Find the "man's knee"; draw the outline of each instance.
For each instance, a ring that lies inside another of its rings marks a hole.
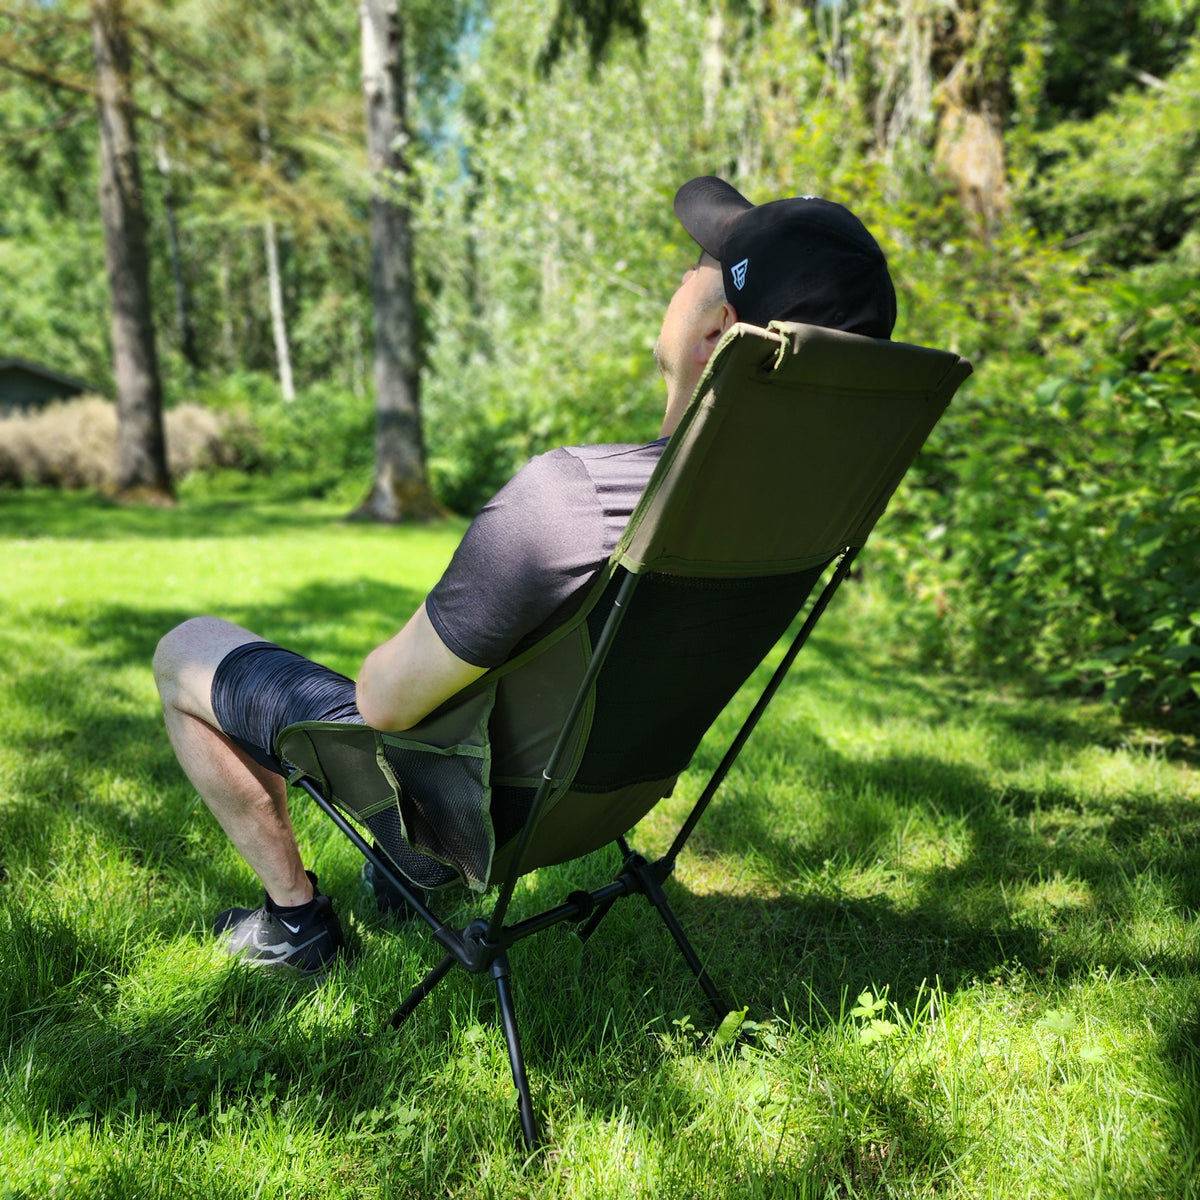
[[[233,649],[248,642],[263,640],[251,632],[220,618],[202,616],[189,619],[172,629],[159,640],[153,659],[153,672],[157,688],[164,703],[179,705],[183,695],[194,691],[202,693],[206,699],[212,676],[222,659]]]
[[[156,682],[160,688],[178,673],[179,668],[190,658],[195,656],[195,647],[203,641],[208,624],[215,619],[206,617],[197,617],[185,621],[172,629],[159,640],[153,658],[153,669]]]

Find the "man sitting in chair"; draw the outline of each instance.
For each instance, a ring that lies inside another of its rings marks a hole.
[[[684,184],[675,197],[675,214],[703,251],[669,301],[654,353],[668,390],[660,440],[647,444],[561,448],[533,459],[490,501],[469,528],[443,576],[402,630],[368,654],[355,682],[218,617],[188,619],[161,639],[153,664],[169,736],[178,760],[220,825],[265,887],[262,907],[227,909],[214,924],[229,953],[259,966],[284,966],[303,973],[323,971],[343,949],[342,929],[329,901],[303,864],[289,816],[282,765],[272,751],[277,733],[296,721],[365,722],[381,730],[407,730],[488,670],[504,662],[568,617],[611,554],[721,336],[737,321],[765,327],[770,320],[790,320],[888,339],[895,321],[895,296],[884,255],[862,223],[841,205],[808,196],[754,205],[717,177],[701,177]]]

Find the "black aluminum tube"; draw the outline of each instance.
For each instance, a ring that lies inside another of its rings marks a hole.
[[[651,865],[644,864],[637,870],[644,893],[660,915],[713,1008],[719,1022],[731,1011],[729,1005],[708,973],[674,912],[664,891],[653,874]]]
[[[502,932],[503,945],[510,946],[539,931],[567,921],[580,919],[579,904],[569,902],[525,920],[504,928]],[[619,879],[589,894],[597,906],[606,909],[617,898],[634,890],[623,879]]]
[[[399,1028],[419,1005],[433,990],[450,969],[456,964],[457,960],[453,954],[446,954],[412,990],[391,1017],[390,1024],[392,1028]]]
[[[539,1140],[530,1089],[523,1058],[509,977],[509,967],[506,955],[501,951],[492,959],[491,974],[496,983],[501,1020],[509,1055],[513,1079],[518,1095],[519,1109],[523,1135],[526,1147],[531,1153],[537,1149]]]

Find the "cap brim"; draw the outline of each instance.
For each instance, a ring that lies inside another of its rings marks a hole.
[[[683,227],[702,249],[715,258],[720,259],[722,247],[729,230],[738,217],[755,206],[724,180],[713,176],[705,176],[690,180],[679,188],[674,200],[674,212]]]

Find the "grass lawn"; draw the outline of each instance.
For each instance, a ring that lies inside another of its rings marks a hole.
[[[460,526],[396,530],[341,524],[330,506],[188,502],[175,511],[126,511],[85,496],[0,495],[0,1200],[39,1197],[722,1197],[862,1196],[1177,1197],[1200,1195],[1200,762],[1194,737],[1126,726],[1108,709],[1036,699],[917,671],[867,636],[869,599],[841,596],[699,830],[668,891],[712,972],[756,1026],[753,1039],[715,1047],[711,1014],[668,938],[634,900],[618,907],[586,946],[562,927],[514,949],[516,1000],[547,1149],[526,1162],[490,984],[462,977],[443,985],[399,1033],[381,1032],[399,994],[438,954],[421,929],[389,927],[360,893],[355,852],[303,796],[295,813],[301,843],[344,918],[355,952],[319,986],[251,972],[216,954],[206,927],[215,911],[261,894],[178,769],[163,734],[148,663],[161,632],[199,611],[227,616],[348,672],[415,607],[454,549]],[[635,845],[659,849],[738,722],[728,713],[675,794],[634,832]],[[608,879],[616,856],[608,852],[527,878],[514,909]],[[471,904],[441,899],[457,922],[470,918]]]

